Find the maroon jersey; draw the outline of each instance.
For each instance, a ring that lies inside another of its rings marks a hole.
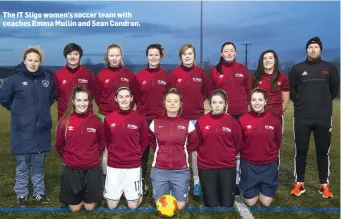
[[[104,133],[103,125],[100,118],[89,112],[84,114],[73,113],[70,118],[70,120],[66,119],[61,119],[58,124],[57,128],[56,139],[56,150],[61,157],[64,164],[68,167],[76,169],[86,169],[96,167],[100,165],[100,159],[101,155],[105,148]]]
[[[208,79],[204,70],[199,67],[194,65],[189,68],[182,65],[172,70],[172,75],[175,81],[175,87],[179,89],[183,97],[183,103],[182,114],[184,118],[192,120],[196,120],[200,116],[204,114],[204,102],[208,95]]]
[[[241,146],[242,140],[242,135],[241,128],[238,121],[234,119],[231,115],[227,114],[214,115],[211,112],[199,118],[196,124],[196,129],[198,133],[199,138],[198,157],[198,167],[205,169],[219,169],[232,167],[236,167],[236,156]]]
[[[253,111],[242,115],[239,119],[243,134],[243,142],[242,146],[240,150],[240,154],[241,158],[249,163],[254,164],[267,164],[276,161],[278,158],[278,154],[280,147],[282,139],[282,133],[281,120],[276,116],[269,112],[257,113]]]

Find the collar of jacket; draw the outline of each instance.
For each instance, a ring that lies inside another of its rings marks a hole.
[[[310,65],[314,65],[320,63],[321,61],[321,57],[320,57],[316,60],[310,60],[307,58],[305,62],[306,63]]]
[[[15,67],[15,71],[20,74],[31,79],[42,77],[44,74],[40,66],[36,72],[32,72],[28,71],[24,63],[25,62],[21,62],[20,64]]]

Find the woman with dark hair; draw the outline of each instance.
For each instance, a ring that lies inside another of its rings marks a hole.
[[[252,82],[250,72],[246,66],[236,61],[237,53],[235,44],[231,42],[225,42],[221,47],[221,55],[220,59],[218,63],[212,70],[210,75],[209,84],[210,90],[221,89],[225,91],[227,95],[229,102],[228,113],[232,116],[237,119],[243,114],[248,112],[248,103],[250,98],[250,94],[252,86]],[[237,156],[236,194],[239,194],[238,184],[239,182],[239,156]]]
[[[241,159],[240,164],[240,186],[241,196],[244,202],[249,206],[253,206],[259,201],[262,205],[267,206],[271,205],[278,186],[278,165],[277,160],[282,138],[281,122],[279,118],[270,112],[266,112],[265,107],[267,104],[267,95],[266,91],[260,88],[257,88],[252,91],[250,105],[251,111],[241,116],[239,120],[242,129],[243,137],[243,142],[240,151],[240,155]]]
[[[66,112],[58,124],[56,135],[56,150],[62,159],[63,163],[63,169],[61,178],[60,195],[60,202],[67,204],[72,212],[80,211],[82,207],[91,212],[103,198],[103,194],[102,173],[100,163],[100,158],[105,146],[104,139],[104,132],[103,125],[100,119],[89,110],[90,91],[83,86],[76,85],[73,89]]]
[[[182,100],[182,94],[175,88],[171,88],[164,97],[164,107],[166,111],[164,116],[154,119],[149,126],[150,132],[149,141],[150,145],[155,152],[150,176],[153,189],[153,197],[156,202],[161,196],[170,194],[176,198],[177,202],[177,206],[179,210],[183,209],[186,205],[188,200],[188,194],[190,179],[190,175],[188,159],[188,153],[192,152],[198,145],[198,140],[197,133],[193,124],[190,120],[185,119],[181,116]]]
[[[90,92],[89,101],[89,111],[93,112],[92,100],[95,99],[97,104],[99,103],[100,92],[99,85],[93,72],[84,66],[79,64],[83,55],[83,49],[77,44],[73,43],[69,43],[64,47],[63,54],[66,61],[66,65],[54,73],[53,79],[56,85],[56,95],[58,111],[58,120],[62,118],[67,108],[69,99],[70,99],[72,92],[74,86],[78,85],[82,85],[87,88]]]
[[[152,120],[163,115],[164,111],[164,106],[163,102],[164,96],[173,85],[173,79],[170,73],[160,67],[160,63],[164,56],[164,50],[161,44],[150,44],[146,50],[146,54],[148,62],[147,67],[138,72],[136,76],[139,85],[140,91],[140,97],[137,103],[137,111],[145,117],[149,126]],[[150,147],[148,145],[142,157],[142,169],[143,189],[143,193],[146,194],[148,189],[146,185],[144,180],[146,175]]]
[[[237,120],[227,113],[226,112],[228,108],[228,102],[226,94],[223,90],[219,89],[212,92],[212,94],[209,100],[211,112],[205,115],[201,116],[196,124],[196,128],[199,137],[198,156],[199,175],[200,177],[203,193],[203,200],[206,207],[215,207],[220,206],[229,207],[233,206],[235,198],[236,157],[242,142],[242,135],[240,126]]]
[[[107,175],[105,183],[105,189],[104,196],[107,200],[108,209],[113,209],[117,207],[119,203],[121,195],[124,193],[129,208],[134,209],[138,207],[141,203],[142,199],[141,160],[142,155],[148,143],[148,127],[145,118],[132,109],[133,94],[129,87],[122,86],[114,93],[116,102],[119,108],[115,111],[110,113],[105,117],[104,124],[105,135],[108,154]]]
[[[282,122],[282,126],[284,127],[283,113],[284,113],[288,105],[290,93],[289,90],[289,82],[286,76],[282,73],[280,73],[279,66],[279,60],[277,55],[274,50],[266,50],[260,55],[257,68],[253,76],[253,88],[258,87],[264,89],[267,93],[268,99],[267,104],[266,111],[272,113],[280,118]]]
[[[195,124],[200,116],[204,115],[204,102],[207,96],[208,80],[205,71],[201,68],[195,64],[196,53],[193,45],[189,44],[184,44],[180,49],[179,53],[179,57],[181,61],[181,65],[173,70],[172,74],[175,80],[175,87],[179,89],[183,96],[183,109],[182,114],[184,118],[189,119]],[[197,153],[195,150],[192,154],[192,167],[194,187],[193,188],[193,193],[194,197],[201,197],[201,190],[197,162]]]

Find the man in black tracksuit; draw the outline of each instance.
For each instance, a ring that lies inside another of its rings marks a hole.
[[[313,132],[315,142],[320,184],[320,189],[319,191],[324,198],[330,198],[334,196],[330,190],[328,176],[329,178],[329,168],[330,164],[329,157],[329,152],[331,140],[332,124],[332,100],[338,96],[340,77],[336,66],[331,63],[321,60],[322,43],[318,37],[314,37],[307,42],[306,46],[307,58],[304,62],[294,65],[289,73],[290,89],[290,97],[294,104],[294,126],[295,150],[295,172],[296,182],[291,191],[291,195],[298,196],[305,192],[304,185],[304,178],[305,174],[306,160],[311,132]]]

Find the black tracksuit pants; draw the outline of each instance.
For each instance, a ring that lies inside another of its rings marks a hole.
[[[294,173],[297,182],[304,182],[306,162],[307,155],[310,138],[311,133],[313,133],[315,141],[315,146],[317,158],[317,163],[319,175],[319,179],[321,184],[328,183],[330,161],[329,158],[329,151],[331,142],[332,124],[331,118],[325,119],[312,119],[294,118],[294,124],[295,152],[295,173]]]

